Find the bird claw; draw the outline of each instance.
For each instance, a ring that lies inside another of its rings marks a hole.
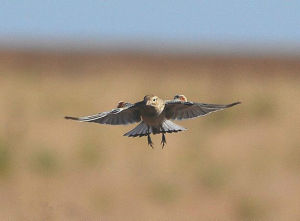
[[[148,135],[147,137],[148,141],[148,145],[152,147],[150,148],[153,148],[153,143],[149,134]]]
[[[164,132],[162,135],[161,145],[162,143],[162,150],[167,142],[166,141],[166,140]]]

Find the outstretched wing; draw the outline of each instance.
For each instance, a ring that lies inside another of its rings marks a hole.
[[[114,109],[109,112],[104,112],[89,116],[81,117],[72,117],[66,116],[65,118],[67,119],[76,120],[84,122],[91,122],[103,124],[118,125],[124,125],[138,122],[141,120],[140,113],[138,106],[134,104],[126,103],[127,104],[123,107]]]
[[[226,105],[212,104],[201,103],[187,102],[183,102],[176,100],[172,100],[174,101],[167,101],[165,104],[165,110],[164,108],[165,115],[167,119],[180,120],[186,119],[193,118],[206,115],[212,112],[213,112],[225,109],[241,103],[242,102],[237,102],[230,104]]]

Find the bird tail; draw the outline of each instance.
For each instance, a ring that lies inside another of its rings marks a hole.
[[[154,134],[159,133],[171,133],[175,132],[175,133],[180,131],[184,131],[187,130],[187,129],[181,126],[180,126],[169,120],[165,120],[162,124],[161,128],[160,128],[159,132],[154,133]]]
[[[143,136],[147,136],[147,135],[152,133],[152,129],[150,126],[148,131],[148,125],[144,122],[143,121],[133,129],[130,131],[124,134],[124,136],[133,137],[137,137],[137,136],[141,137]]]
[[[182,131],[186,130],[186,128],[184,128],[176,124],[169,120],[165,120],[162,124],[160,128],[148,127],[148,125],[144,122],[143,121],[137,126],[133,129],[125,134],[123,135],[126,136],[131,137],[135,137],[140,136],[138,137],[146,136],[149,134],[153,133],[154,134],[166,133],[170,133]]]

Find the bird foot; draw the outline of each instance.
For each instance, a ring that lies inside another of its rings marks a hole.
[[[148,142],[148,145],[152,147],[150,148],[153,148],[153,143],[149,134],[148,134],[147,138]]]
[[[162,143],[162,150],[167,142],[166,141],[166,140],[164,132],[162,135],[161,145]]]

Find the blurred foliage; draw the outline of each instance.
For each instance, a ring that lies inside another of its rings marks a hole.
[[[0,139],[0,178],[5,176],[8,175],[11,168],[11,153],[9,147],[5,142]]]
[[[166,182],[158,182],[151,185],[149,191],[149,195],[151,199],[158,203],[170,203],[175,201],[179,196],[180,195],[178,187],[174,184],[173,184]]]
[[[228,173],[228,168],[227,170],[225,166],[216,165],[218,164],[211,163],[211,164],[205,166],[205,168],[200,168],[197,174],[197,178],[199,179],[201,185],[202,185],[209,190],[214,191],[220,190],[225,185],[227,180],[231,178],[230,177]]]
[[[45,176],[49,176],[55,174],[59,169],[59,158],[55,150],[52,150],[48,148],[40,147],[39,149],[32,153],[31,160],[30,158],[30,163],[31,169],[41,175]]]
[[[236,211],[240,220],[250,220],[248,221],[255,220],[264,220],[266,213],[265,208],[262,203],[258,200],[250,197],[244,197],[238,201]]]
[[[93,193],[91,197],[91,205],[97,210],[101,213],[107,213],[109,212],[113,209],[114,205],[114,200],[112,194],[106,193],[108,192],[102,192],[98,191]]]
[[[270,95],[266,94],[257,94],[251,99],[248,108],[249,106],[249,113],[258,119],[264,119],[274,117],[275,113],[278,108],[277,104],[274,97]]]
[[[285,164],[286,164],[288,168],[290,168],[294,170],[298,173],[300,170],[300,143],[297,142],[291,146],[290,150],[285,158]]]
[[[79,160],[82,165],[88,167],[92,167],[96,166],[100,164],[102,165],[104,162],[105,157],[104,156],[105,154],[103,149],[101,146],[101,144],[90,141],[86,142],[83,143],[83,144],[79,146],[77,155]]]

